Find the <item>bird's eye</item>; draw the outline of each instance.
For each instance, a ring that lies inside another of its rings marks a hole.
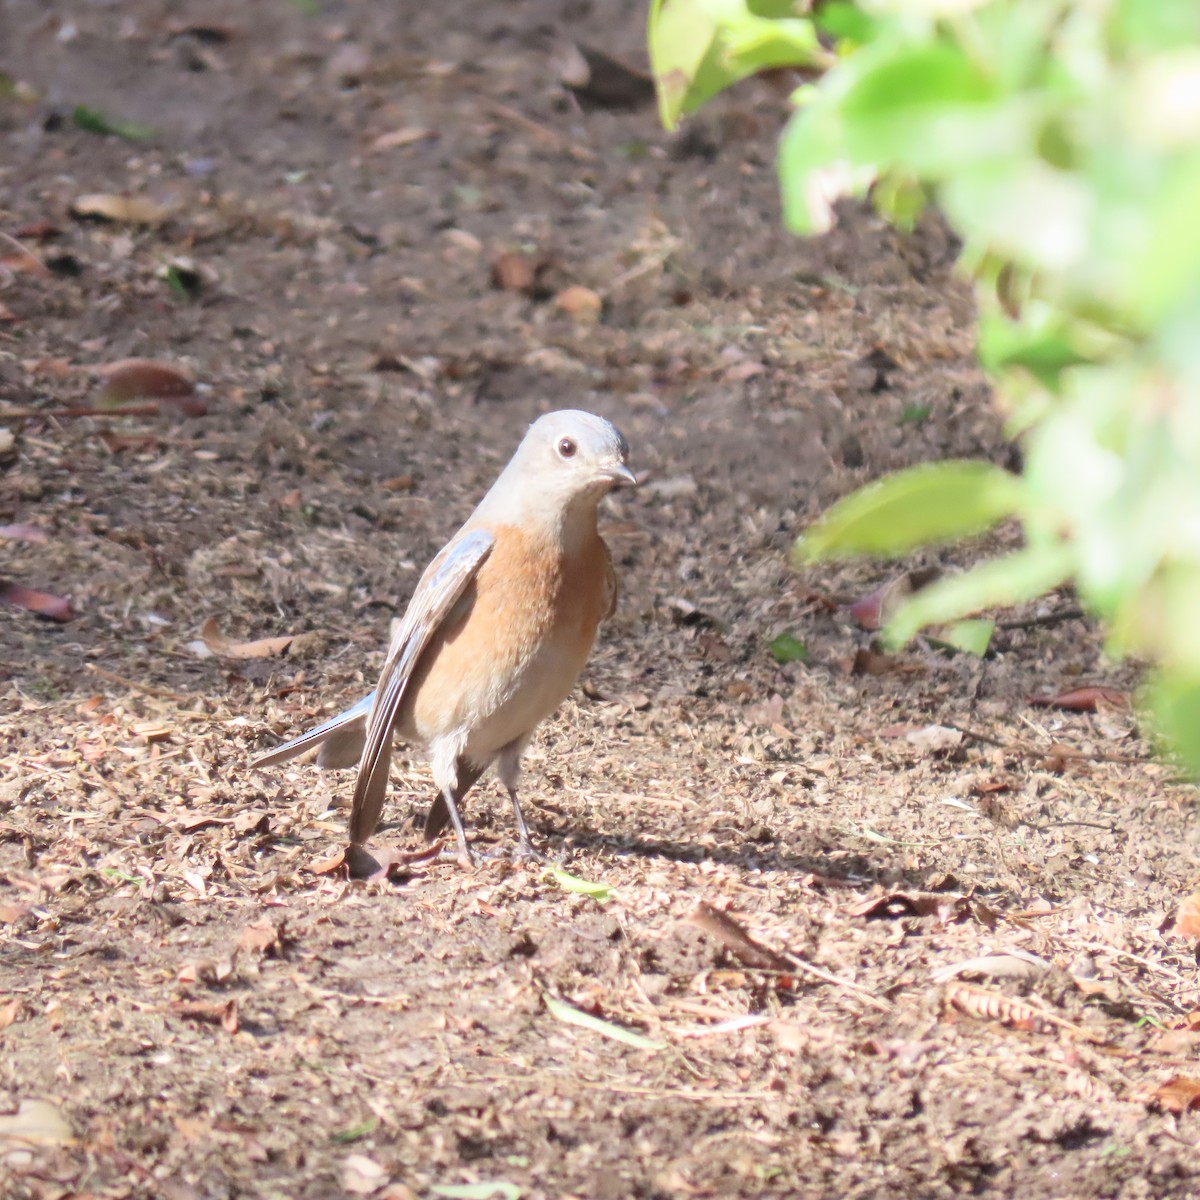
[[[574,440],[568,437],[564,437],[558,442],[557,449],[560,456],[566,459],[574,456],[577,451],[577,446]]]

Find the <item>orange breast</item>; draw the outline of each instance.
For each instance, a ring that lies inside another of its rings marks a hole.
[[[495,544],[456,612],[421,657],[400,715],[401,736],[424,743],[462,729],[468,732],[467,751],[475,761],[487,761],[499,748],[528,733],[560,704],[572,688],[589,655],[600,620],[610,613],[614,597],[612,566],[606,545],[594,530],[579,548],[564,554],[553,537],[533,536],[507,525],[494,530]]]

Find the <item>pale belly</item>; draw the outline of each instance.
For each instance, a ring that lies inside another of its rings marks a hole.
[[[521,572],[532,583],[517,596],[511,588],[495,588],[487,574],[513,568],[499,551],[485,564],[465,612],[422,657],[400,710],[397,731],[403,739],[429,746],[446,738],[458,743],[455,752],[483,767],[505,746],[528,737],[540,722],[553,713],[571,691],[591,652],[599,623],[611,604],[611,577],[606,549],[597,537],[583,560],[554,562],[542,569]]]

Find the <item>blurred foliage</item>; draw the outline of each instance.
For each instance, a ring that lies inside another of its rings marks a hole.
[[[781,4],[768,0],[653,0],[648,41],[667,125],[751,70],[789,60],[814,80],[798,88],[778,153],[785,220],[799,234],[828,229],[839,196],[866,195],[899,226],[909,227],[927,202],[936,203],[963,241],[961,265],[977,285],[980,356],[1025,456],[1023,474],[1002,487],[991,467],[964,476],[964,463],[935,464],[887,477],[837,504],[797,545],[800,558],[905,551],[916,541],[956,537],[1013,514],[1023,523],[1026,547],[918,592],[888,626],[893,641],[992,605],[1018,602],[1070,581],[1089,610],[1107,621],[1113,649],[1152,656],[1159,668],[1148,694],[1164,731],[1200,772],[1200,4],[1195,0],[874,0]]]

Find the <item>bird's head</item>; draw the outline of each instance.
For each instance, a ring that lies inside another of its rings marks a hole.
[[[607,419],[579,410],[561,410],[541,416],[529,429],[514,460],[551,494],[568,502],[586,497],[597,500],[614,488],[636,485],[636,478],[628,465],[629,447],[623,435]]]

